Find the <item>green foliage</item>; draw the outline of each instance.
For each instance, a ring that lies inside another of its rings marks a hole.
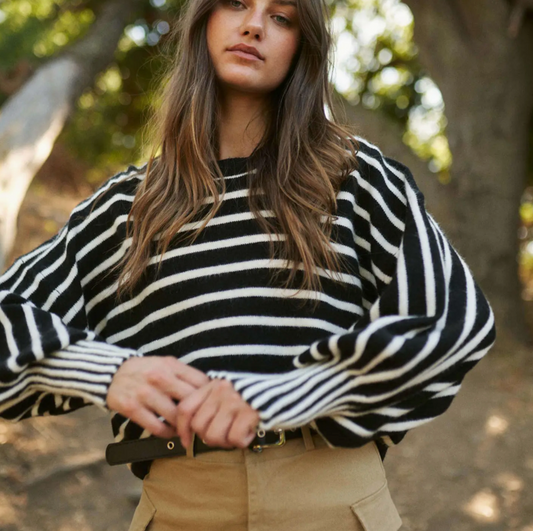
[[[40,63],[41,59],[55,54],[63,47],[82,35],[94,20],[94,12],[89,8],[81,8],[82,1],[77,2],[64,0],[41,0],[37,2],[26,0],[8,0],[0,4],[1,15],[0,48],[0,70],[7,70],[11,69],[21,60],[28,60],[36,66]]]
[[[334,82],[338,91],[354,104],[360,104],[370,109],[379,109],[405,126],[404,141],[422,158],[427,160],[442,182],[446,182],[452,160],[445,133],[446,123],[442,98],[438,89],[418,63],[416,47],[413,42],[413,20],[407,7],[398,0],[328,0],[337,41]],[[127,27],[117,49],[113,63],[79,99],[73,116],[61,135],[60,141],[69,147],[76,158],[86,162],[91,169],[85,177],[95,183],[128,164],[145,162],[147,154],[143,152],[143,131],[165,61],[162,50],[167,42],[168,32],[185,0],[145,0],[140,18]],[[107,0],[0,0],[0,80],[19,81],[14,87],[19,87],[28,75],[46,61],[67,50],[70,45],[82,38]],[[520,265],[533,282],[533,193],[529,187],[520,209],[523,246],[520,256]],[[0,84],[0,107],[11,93]],[[529,168],[533,168],[533,150],[530,150]],[[529,184],[533,186],[533,173],[530,171]]]
[[[336,74],[334,80],[337,90],[354,104],[361,104],[371,110],[379,109],[405,127],[404,141],[422,158],[428,160],[430,169],[438,173],[440,181],[446,181],[451,160],[451,155],[445,134],[446,120],[444,114],[444,106],[440,92],[418,63],[416,46],[413,41],[413,18],[409,9],[398,0],[331,0],[330,5],[335,33],[337,37]]]
[[[416,48],[412,41],[413,21],[408,8],[398,0],[329,0],[335,32],[338,37],[335,82],[337,89],[353,103],[380,110],[402,123],[406,129],[405,140],[421,157],[429,160],[433,171],[440,172],[442,180],[451,159],[444,131],[446,123],[438,90],[418,64]],[[116,51],[114,63],[78,101],[76,112],[63,132],[60,140],[69,147],[76,157],[87,162],[92,169],[89,178],[97,181],[113,169],[129,162],[140,162],[147,156],[143,152],[142,135],[156,87],[164,66],[162,51],[170,28],[184,0],[146,0],[140,18],[127,27]],[[0,3],[0,75],[9,76],[23,62],[28,62],[33,70],[45,61],[68,49],[71,44],[82,37],[95,19],[105,0],[6,0]],[[0,106],[7,97],[0,89]]]
[[[86,178],[97,183],[112,172],[130,163],[141,162],[144,156],[142,146],[142,135],[158,78],[163,70],[165,61],[163,51],[170,28],[182,4],[182,0],[146,0],[140,18],[127,27],[116,51],[113,64],[95,80],[94,86],[85,92],[77,103],[75,112],[59,140],[68,147],[79,160],[86,161],[91,168]],[[65,50],[84,35],[97,16],[104,0],[42,0],[38,2],[27,0],[0,0],[0,76],[9,78],[15,75],[19,65],[29,62],[31,70],[38,68],[41,64]],[[0,86],[0,106],[10,95],[2,92]]]

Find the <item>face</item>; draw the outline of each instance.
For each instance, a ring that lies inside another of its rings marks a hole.
[[[296,0],[219,0],[207,22],[207,44],[210,56],[214,66],[217,78],[222,88],[229,88],[245,92],[266,93],[270,92],[279,86],[285,78],[298,48],[300,33],[297,15]]]

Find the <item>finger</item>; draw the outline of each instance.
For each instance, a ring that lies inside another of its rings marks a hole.
[[[178,401],[181,401],[187,397],[198,389],[197,387],[193,386],[186,382],[178,379],[177,377],[173,377],[173,381],[165,388],[165,391],[169,396]]]
[[[181,440],[183,446],[188,447],[192,439],[192,434],[191,421],[196,412],[211,391],[210,386],[204,386],[193,392],[179,403],[176,409],[176,431]]]
[[[198,388],[181,379],[172,372],[163,372],[160,367],[158,370],[153,370],[146,375],[147,382],[152,386],[162,391],[166,394],[178,400],[181,400]]]
[[[169,438],[173,437],[175,433],[174,428],[165,424],[165,423],[158,419],[154,413],[143,407],[139,407],[136,411],[135,414],[130,417],[132,421],[138,424],[152,434],[158,437]]]
[[[257,412],[248,407],[248,408],[240,410],[234,418],[227,435],[228,443],[239,448],[244,448],[248,446],[254,438],[256,434],[257,425],[259,421],[259,416]]]
[[[171,398],[159,390],[152,388],[150,393],[147,394],[143,399],[141,403],[148,409],[160,416],[164,418],[167,422],[173,426],[175,426],[176,420],[176,405]]]
[[[199,388],[207,384],[211,381],[207,375],[201,371],[182,362],[175,358],[170,357],[173,373],[177,376],[182,380],[195,387],[195,388]]]
[[[226,436],[229,429],[235,413],[235,408],[231,408],[228,404],[221,401],[219,396],[212,392],[201,406],[193,417],[191,424],[192,430],[202,438],[207,445],[214,446],[229,447],[227,443]]]
[[[225,448],[232,448],[236,446],[228,441],[228,434],[238,411],[237,407],[225,404],[221,404],[218,408],[213,416],[206,422],[202,428],[202,438],[209,446],[217,446]],[[200,435],[200,431],[195,427],[196,416],[198,416],[206,405],[205,402],[194,418],[192,423],[194,431]]]

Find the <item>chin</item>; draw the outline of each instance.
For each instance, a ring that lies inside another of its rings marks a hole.
[[[267,93],[273,90],[276,87],[271,87],[262,83],[256,79],[252,79],[246,76],[227,76],[219,79],[220,84],[225,87],[238,91],[253,93]]]

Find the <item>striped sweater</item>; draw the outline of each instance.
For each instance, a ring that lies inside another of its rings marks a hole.
[[[261,230],[248,205],[249,182],[254,172],[246,173],[246,158],[226,159],[218,162],[228,186],[220,209],[192,245],[175,244],[163,255],[161,271],[156,275],[158,256],[154,256],[131,300],[116,302],[116,276],[109,273],[131,244],[125,230],[127,216],[145,168],[132,168],[110,179],[74,209],[66,226],[53,238],[22,257],[0,277],[0,416],[14,420],[46,414],[62,414],[93,403],[106,409],[106,392],[119,365],[131,356],[171,355],[207,373],[212,378],[227,378],[248,403],[259,411],[261,429],[292,428],[311,422],[331,446],[358,447],[371,440],[398,442],[408,430],[429,421],[445,411],[458,391],[464,376],[495,342],[494,316],[489,304],[463,261],[424,206],[424,199],[407,167],[384,155],[365,139],[357,137],[359,167],[347,176],[337,196],[337,210],[332,239],[334,251],[343,254],[344,264],[340,279],[332,280],[328,271],[321,270],[322,292],[293,291],[271,283],[272,271],[282,268],[281,280],[289,270],[283,261],[269,258],[269,236]],[[111,421],[116,441],[149,436],[141,427],[114,412]],[[198,226],[194,222],[181,228],[189,232]],[[273,236],[278,246],[284,235]],[[262,211],[262,216],[273,216],[272,211]],[[318,297],[318,306],[308,304]]]

